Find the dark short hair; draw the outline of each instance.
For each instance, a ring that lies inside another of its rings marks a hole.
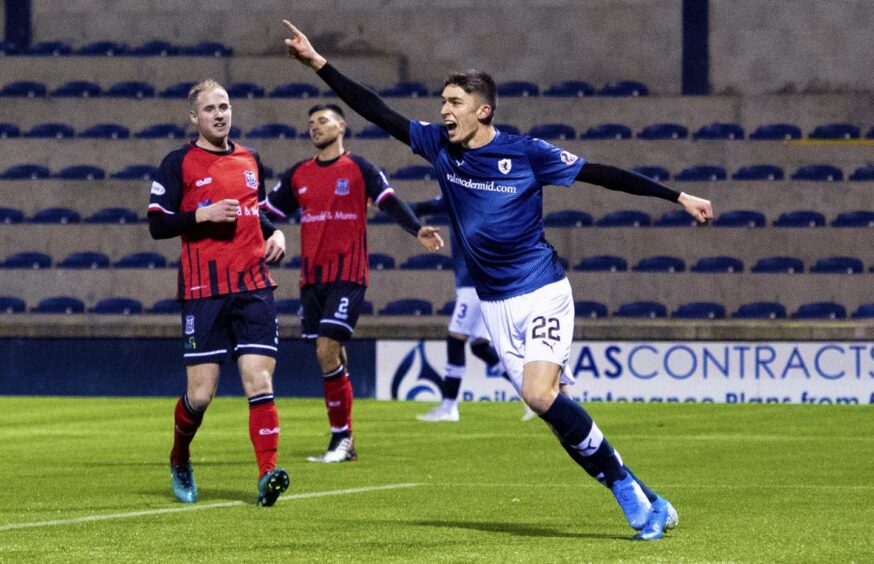
[[[473,70],[469,70],[465,72],[455,72],[448,75],[444,82],[444,87],[451,85],[458,86],[466,93],[482,97],[493,110],[490,114],[483,122],[490,125],[493,119],[497,104],[497,91],[494,79],[488,74],[482,71]]]
[[[345,119],[345,114],[341,107],[335,104],[317,104],[309,109],[308,114],[310,116],[320,111],[329,110],[335,113],[341,117],[341,118]]]

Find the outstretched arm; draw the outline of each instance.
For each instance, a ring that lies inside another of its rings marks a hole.
[[[347,105],[366,119],[382,128],[401,142],[410,145],[409,120],[386,105],[376,92],[347,77],[331,65],[314,49],[306,36],[287,20],[282,21],[292,34],[292,38],[286,38],[285,42],[289,56],[315,71]]]
[[[685,193],[681,193],[637,173],[608,165],[586,162],[580,170],[576,178],[578,180],[603,187],[608,189],[636,195],[656,197],[679,203],[693,217],[700,223],[706,223],[713,219],[713,214],[711,202]]]

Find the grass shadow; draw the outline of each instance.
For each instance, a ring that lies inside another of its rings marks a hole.
[[[588,539],[619,540],[631,540],[630,537],[608,534],[570,532],[558,529],[529,524],[519,523],[480,522],[466,521],[431,521],[424,520],[412,522],[415,525],[433,527],[456,528],[470,529],[493,533],[501,533],[527,537]]]

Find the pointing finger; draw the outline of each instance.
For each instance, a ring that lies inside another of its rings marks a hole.
[[[303,34],[289,21],[287,19],[283,19],[282,22],[289,30],[295,37],[298,37]]]

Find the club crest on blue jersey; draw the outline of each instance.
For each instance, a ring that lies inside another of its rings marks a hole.
[[[579,157],[567,151],[561,151],[560,156],[561,161],[565,164],[570,165],[577,161]]]
[[[186,315],[185,320],[184,335],[193,335],[195,332],[195,315]]]
[[[511,159],[502,159],[498,161],[498,170],[502,173],[506,175],[511,171],[512,167],[512,163]]]
[[[246,186],[251,189],[258,189],[258,184],[257,177],[255,172],[246,170],[244,173],[246,181]]]
[[[350,192],[349,183],[349,179],[340,178],[342,179],[338,179],[336,183],[335,194],[341,196],[347,196]]]

